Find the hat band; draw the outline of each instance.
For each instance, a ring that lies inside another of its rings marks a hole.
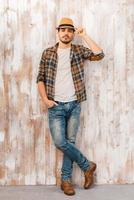
[[[59,25],[58,29],[59,28],[63,26],[68,26],[73,28],[74,30],[74,26],[70,24],[63,24]]]

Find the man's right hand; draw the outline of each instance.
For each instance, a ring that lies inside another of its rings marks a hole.
[[[47,100],[44,101],[45,105],[46,103],[47,108],[50,108],[54,106],[54,105],[58,105],[55,101],[47,99]]]
[[[51,100],[48,99],[45,88],[44,82],[40,81],[38,83],[38,88],[41,98],[42,102],[42,106],[46,108],[46,107],[49,108],[53,107],[54,105],[58,105],[57,104],[55,101]]]

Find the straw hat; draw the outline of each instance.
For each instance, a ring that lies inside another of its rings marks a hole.
[[[65,18],[65,17],[61,19],[57,28],[55,29],[64,28],[69,28],[74,30],[75,32],[75,29],[72,19],[68,18]]]

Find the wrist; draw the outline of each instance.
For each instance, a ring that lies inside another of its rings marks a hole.
[[[47,97],[46,97],[44,97],[43,100],[46,105],[49,100]]]
[[[82,35],[82,37],[85,41],[86,40],[89,39],[87,40],[91,39],[87,34],[83,34],[85,35]]]

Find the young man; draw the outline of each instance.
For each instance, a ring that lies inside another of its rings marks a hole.
[[[88,160],[80,151],[75,145],[77,131],[78,131],[80,115],[81,107],[81,102],[86,100],[86,94],[84,82],[84,60],[96,61],[101,60],[104,56],[103,50],[86,34],[85,30],[81,28],[75,29],[73,22],[70,18],[62,18],[57,28],[58,32],[59,42],[54,46],[50,48],[45,49],[42,55],[39,68],[39,72],[37,77],[38,89],[43,102],[48,107],[49,123],[50,130],[55,146],[63,152],[63,160],[61,172],[61,188],[65,194],[70,195],[74,195],[75,191],[71,183],[71,179],[73,167],[73,162],[76,162],[81,169],[84,173],[85,180],[84,187],[86,189],[90,188],[93,183],[93,174],[96,168],[96,164]],[[82,45],[76,45],[72,44],[72,41],[76,33],[84,40],[88,43],[89,48],[87,48]]]

